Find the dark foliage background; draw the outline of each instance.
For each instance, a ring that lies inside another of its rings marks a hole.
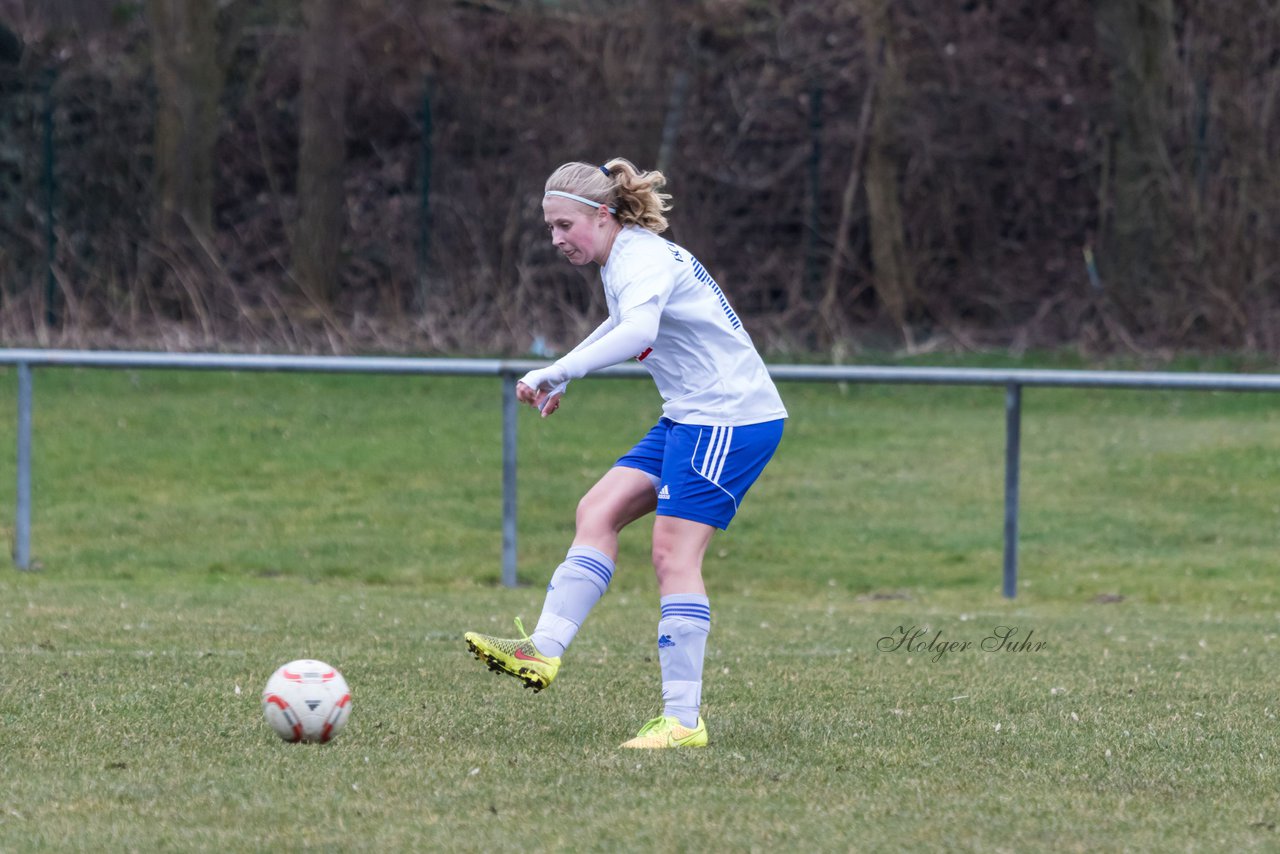
[[[1280,117],[1280,8],[1267,0],[1164,0],[757,2],[753,0],[569,2],[360,0],[350,3],[345,108],[340,288],[321,298],[292,272],[298,210],[301,12],[298,2],[222,2],[214,34],[220,70],[212,230],[158,234],[154,213],[156,92],[150,17],[145,3],[0,2],[6,35],[0,63],[0,331],[6,344],[285,350],[524,353],[539,335],[561,350],[598,322],[604,308],[593,280],[557,259],[544,238],[539,205],[544,177],[563,160],[623,157],[666,171],[675,200],[671,237],[693,250],[727,289],[757,339],[770,349],[841,354],[867,347],[955,348],[1075,346],[1088,351],[1280,350]],[[872,249],[876,232],[897,235],[906,252],[891,271]],[[868,189],[891,187],[897,221],[868,206]],[[868,28],[887,9],[884,30]]]

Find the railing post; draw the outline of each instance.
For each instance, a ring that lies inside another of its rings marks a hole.
[[[22,362],[17,365],[18,380],[17,481],[14,558],[17,569],[30,570],[31,488],[32,406],[32,372],[29,364]]]
[[[502,460],[503,470],[502,521],[503,542],[502,555],[502,584],[507,587],[515,587],[517,583],[517,552],[516,548],[517,526],[517,403],[515,395],[517,377],[514,373],[502,372]]]
[[[1021,385],[1012,382],[1006,388],[1006,431],[1005,486],[1004,554],[1003,577],[1003,596],[1013,599],[1016,595],[1017,581],[1017,568],[1020,458]]]

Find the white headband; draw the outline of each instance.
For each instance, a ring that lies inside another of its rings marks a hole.
[[[616,214],[616,208],[605,204],[605,203],[592,200],[582,196],[566,192],[555,190],[546,191],[545,195],[550,196],[557,196],[576,201],[594,208],[598,208],[604,205],[610,214]]]

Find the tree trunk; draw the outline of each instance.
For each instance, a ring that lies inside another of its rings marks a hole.
[[[322,310],[332,306],[341,282],[341,251],[345,220],[344,162],[345,158],[345,113],[347,70],[347,47],[343,14],[344,0],[309,0],[303,5],[305,21],[301,62],[301,111],[298,190],[299,217],[293,243],[293,271],[299,286]]]
[[[0,24],[0,63],[16,65],[20,62],[24,48],[23,40],[1,21]]]
[[[671,88],[675,87],[679,69],[673,66],[669,45],[679,38],[675,33],[674,8],[671,0],[644,0],[644,36],[640,54],[647,72],[641,79],[645,80],[649,102],[642,155],[645,159],[640,168],[660,170],[669,166],[669,150],[664,151],[664,130],[670,119]]]
[[[869,55],[878,59],[879,78],[874,100],[864,179],[867,199],[874,288],[885,311],[910,344],[911,338],[907,322],[915,301],[914,273],[907,252],[899,188],[899,172],[895,133],[898,108],[903,98],[904,80],[893,46],[889,0],[862,0],[864,37]]]
[[[862,182],[866,146],[869,136],[874,101],[879,83],[879,69],[873,69],[860,109],[850,171],[842,194],[840,214],[822,297],[818,304],[820,343],[823,347],[840,347],[845,327],[845,315],[840,304],[840,291],[846,257],[849,253],[850,233],[853,227],[855,201]]]
[[[214,152],[218,128],[218,106],[224,77],[217,61],[216,0],[149,0],[153,58],[158,99],[154,143],[156,189],[153,236],[161,246],[183,238],[193,231],[204,237],[212,231]]]
[[[1163,268],[1172,239],[1167,153],[1164,144],[1168,67],[1172,43],[1172,0],[1095,0],[1095,22],[1100,43],[1111,65],[1111,92],[1113,116],[1113,213],[1099,261],[1113,297],[1132,310],[1161,299],[1157,290],[1164,282]]]

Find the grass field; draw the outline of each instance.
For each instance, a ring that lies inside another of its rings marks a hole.
[[[1001,389],[783,386],[792,417],[782,448],[728,533],[713,541],[706,568],[713,613],[704,698],[712,745],[704,751],[633,755],[615,747],[658,710],[657,602],[646,554],[647,524],[627,532],[613,588],[581,632],[554,687],[536,696],[486,671],[460,643],[467,628],[505,633],[513,616],[536,621],[545,583],[568,543],[576,498],[656,417],[658,398],[644,381],[577,382],[561,412],[546,422],[521,412],[520,588],[500,587],[499,384],[481,380],[104,372],[47,369],[36,372],[34,573],[0,572],[0,850],[823,850],[1276,850],[1280,845],[1276,664],[1280,656],[1280,403],[1271,395],[1043,390],[1024,391],[1021,586],[1016,601],[1000,597],[1004,403]],[[262,721],[258,693],[278,663],[307,655],[338,665],[353,687],[354,715],[342,737],[325,747],[282,744]],[[0,372],[0,527],[11,541],[15,376]]]

